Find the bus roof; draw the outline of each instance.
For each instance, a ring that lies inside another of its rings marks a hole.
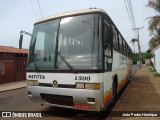
[[[53,19],[64,17],[75,15],[80,14],[90,13],[99,12],[107,14],[103,9],[97,8],[87,8],[89,9],[84,9],[71,11],[62,13],[59,14],[46,17],[43,18],[37,21],[35,24],[38,23],[46,21]]]

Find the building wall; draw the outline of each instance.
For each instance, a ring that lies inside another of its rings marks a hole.
[[[10,59],[6,58],[8,59],[0,59],[0,85],[2,83],[6,83],[12,81],[14,81],[14,59]]]
[[[26,64],[27,54],[23,55],[25,54],[17,54],[19,55],[12,53],[13,54],[8,54],[0,53],[0,84],[12,82],[14,82],[18,81],[23,80],[26,78]]]
[[[155,68],[159,74],[160,72],[160,47],[154,51],[155,59]]]

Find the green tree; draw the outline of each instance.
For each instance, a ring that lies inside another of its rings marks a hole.
[[[147,52],[144,54],[144,58],[147,59],[149,59],[150,63],[150,64],[154,70],[156,70],[152,61],[151,60],[152,57],[153,59],[154,55],[150,52],[151,51]]]
[[[133,53],[132,57],[133,63],[133,64],[137,64],[138,58],[139,60],[138,53]]]
[[[154,35],[153,39],[152,37],[150,41],[149,40],[149,45],[150,49],[152,49],[158,46],[159,44],[160,46],[160,28],[159,28]]]
[[[153,32],[155,30],[157,30],[160,24],[160,14],[159,16],[160,10],[160,0],[149,0],[148,5],[148,7],[152,8],[159,13],[155,16],[150,17],[149,26],[149,30]]]
[[[132,43],[134,47],[134,54],[135,52],[135,42],[139,41],[138,40],[133,38],[130,43]]]
[[[160,0],[149,0],[148,5],[148,7],[152,8],[156,11],[157,11],[158,14],[149,18],[150,19],[149,24],[149,29],[148,27],[149,31],[150,29],[151,35],[153,35],[153,37],[149,42],[150,48],[154,48],[158,46],[160,43]]]
[[[141,58],[140,58],[143,64],[145,64],[145,58],[146,60],[145,55],[147,53],[142,52],[144,53],[141,53]]]

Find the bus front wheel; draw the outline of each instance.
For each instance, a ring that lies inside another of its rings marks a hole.
[[[117,84],[117,79],[114,79],[112,87],[112,102],[114,103],[116,101],[117,97],[117,88],[118,82]]]

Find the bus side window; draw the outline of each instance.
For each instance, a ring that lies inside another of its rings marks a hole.
[[[123,41],[123,52],[124,56],[126,54],[125,51],[126,53],[125,43],[124,39],[122,39]]]
[[[123,55],[123,40],[120,34],[119,35],[119,41],[120,51]]]
[[[120,49],[119,48],[118,42],[118,38],[117,31],[114,26],[112,26],[113,30],[113,48],[116,50]]]
[[[112,51],[113,37],[113,30],[111,25],[105,20],[104,21],[104,47],[105,53],[104,51],[105,55],[104,54],[105,58],[105,70],[110,71],[112,71]]]

